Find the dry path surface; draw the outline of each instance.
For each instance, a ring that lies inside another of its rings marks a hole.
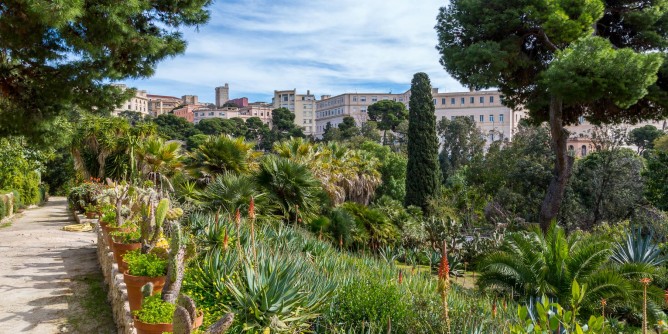
[[[9,333],[115,333],[110,307],[106,303],[101,274],[96,256],[95,234],[91,232],[68,232],[61,229],[64,225],[74,224],[74,220],[67,208],[66,198],[53,196],[48,203],[42,207],[26,210],[13,219],[11,225],[0,229],[0,334]]]

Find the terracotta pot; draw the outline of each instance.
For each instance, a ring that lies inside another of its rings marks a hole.
[[[107,244],[113,252],[113,246],[111,232],[113,232],[122,229],[118,227],[112,227],[108,225],[105,230],[106,233],[105,236]]]
[[[134,250],[141,248],[141,243],[129,243],[131,244],[118,243],[112,240],[113,241],[113,245],[112,249],[116,263],[118,264],[119,270],[120,272],[124,272],[128,269],[127,264],[123,259],[123,255],[129,251]]]
[[[173,325],[170,323],[153,324],[149,324],[142,322],[135,317],[134,318],[134,326],[138,334],[161,334],[165,332],[171,333],[173,330]]]
[[[203,312],[197,309],[198,315],[194,320],[193,323],[193,329],[197,329],[198,328],[202,325],[203,321]]]
[[[85,215],[87,219],[92,219],[96,217],[97,213],[95,212],[86,212]]]
[[[127,289],[129,305],[131,311],[139,310],[141,306],[142,297],[141,289],[146,283],[153,282],[153,294],[160,294],[165,283],[166,276],[154,277],[137,276],[129,275],[126,270],[124,273],[124,281],[126,285]]]

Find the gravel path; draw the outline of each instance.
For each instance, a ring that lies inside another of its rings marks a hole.
[[[0,333],[115,333],[111,311],[106,302],[101,275],[96,256],[95,234],[91,232],[68,232],[61,230],[62,226],[75,223],[67,208],[66,198],[53,196],[48,203],[42,207],[26,210],[14,218],[10,226],[0,228]]]

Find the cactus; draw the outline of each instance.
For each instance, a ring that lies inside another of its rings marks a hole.
[[[193,330],[193,319],[185,308],[177,304],[173,317],[172,323],[173,333],[176,334],[191,334]]]
[[[232,313],[228,313],[222,318],[217,322],[210,326],[204,333],[207,334],[221,334],[226,332],[232,324],[234,320],[234,314]],[[174,334],[179,334],[175,332],[174,332]]]
[[[176,220],[182,216],[184,212],[183,209],[179,208],[173,208],[169,210],[168,211],[166,217],[169,220]]]
[[[187,238],[182,232],[179,224],[175,222],[171,222],[170,228],[172,233],[171,236],[171,245],[169,253],[169,259],[167,277],[162,293],[162,299],[167,302],[171,303],[175,303],[180,291],[185,269],[184,262],[185,262],[186,254]]]
[[[169,199],[165,198],[163,198],[159,203],[156,209],[155,218],[155,223],[157,228],[160,229],[162,226],[164,221],[167,216],[169,209],[169,203],[170,205]]]

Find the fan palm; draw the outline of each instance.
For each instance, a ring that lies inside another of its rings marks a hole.
[[[191,153],[190,158],[191,162],[189,170],[194,177],[199,180],[207,183],[214,179],[216,175],[222,174],[226,172],[241,174],[249,173],[257,168],[257,160],[261,153],[253,150],[255,144],[251,142],[247,142],[241,137],[235,138],[225,135],[212,136],[207,139]]]
[[[174,141],[166,141],[159,137],[150,137],[141,143],[136,151],[139,169],[145,176],[153,181],[156,185],[160,184],[162,188],[163,181],[167,183],[170,189],[173,189],[169,181],[168,177],[178,170],[183,166],[182,159],[181,146],[180,142]]]
[[[271,201],[279,204],[282,216],[293,222],[299,212],[299,218],[304,217],[309,217],[316,213],[319,209],[321,189],[320,183],[313,176],[307,167],[303,165],[284,158],[272,156],[268,156],[263,162],[256,177],[256,181],[259,186],[265,190]]]
[[[234,214],[237,209],[244,213],[248,211],[248,207],[252,197],[255,201],[256,208],[261,210],[264,206],[263,203],[264,195],[258,190],[252,177],[247,175],[239,175],[229,172],[225,172],[217,177],[211,182],[197,196],[201,205],[205,206],[214,211],[221,211],[230,215]]]

